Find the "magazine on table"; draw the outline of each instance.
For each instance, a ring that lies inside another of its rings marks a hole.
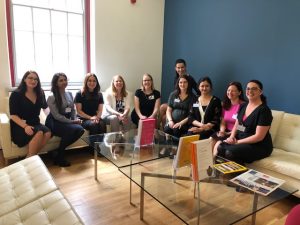
[[[251,169],[246,172],[230,180],[232,182],[236,184],[246,188],[250,190],[265,196],[269,195],[272,192],[282,185],[285,181],[281,179],[270,176],[252,169]]]
[[[227,161],[227,162],[220,163],[218,164],[214,164],[213,167],[222,173],[225,174],[240,172],[246,171],[247,169],[247,168],[235,162],[231,161]]]

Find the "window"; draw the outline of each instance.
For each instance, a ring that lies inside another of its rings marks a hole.
[[[63,72],[67,74],[70,84],[81,84],[84,76],[87,70],[87,60],[89,53],[86,52],[87,47],[86,40],[87,29],[85,25],[85,0],[10,0],[11,6],[10,12],[11,16],[12,44],[11,46],[14,57],[13,63],[14,77],[13,83],[18,84],[21,80],[24,73],[29,69],[37,71],[43,84],[48,85],[50,84],[53,74],[57,72]]]

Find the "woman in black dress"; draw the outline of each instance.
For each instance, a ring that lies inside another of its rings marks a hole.
[[[267,157],[272,153],[273,147],[271,136],[269,132],[273,117],[271,111],[267,105],[266,98],[263,94],[263,86],[261,82],[257,80],[252,80],[248,82],[246,90],[246,95],[248,99],[248,102],[242,104],[239,110],[236,122],[229,138],[228,138],[218,146],[218,155],[222,156],[228,159],[242,164],[245,163],[249,163]]]
[[[24,75],[19,86],[15,91],[11,93],[9,100],[10,117],[11,131],[12,140],[17,146],[22,147],[28,144],[28,150],[27,157],[33,156],[39,152],[48,141],[51,137],[51,133],[49,129],[45,126],[40,123],[39,115],[41,108],[45,109],[48,107],[46,102],[44,93],[41,86],[38,74],[34,71],[27,71]]]
[[[92,73],[88,73],[85,78],[84,82],[84,86],[82,90],[76,93],[74,101],[76,106],[77,114],[82,121],[82,125],[85,129],[89,130],[90,135],[105,133],[106,131],[106,126],[104,122],[101,118],[104,103],[102,94],[100,91],[100,86],[96,75]]]
[[[160,102],[160,92],[154,89],[153,80],[153,79],[151,75],[147,73],[143,75],[142,84],[141,88],[136,90],[134,100],[134,108],[131,114],[131,116],[132,122],[138,126],[139,121],[140,119],[153,118],[157,119],[158,110],[159,112]]]

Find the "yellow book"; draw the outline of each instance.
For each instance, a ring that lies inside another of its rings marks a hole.
[[[173,168],[176,169],[184,166],[191,165],[192,144],[192,142],[199,140],[200,135],[193,135],[189,136],[180,137],[179,142],[177,153],[174,159],[173,164]]]

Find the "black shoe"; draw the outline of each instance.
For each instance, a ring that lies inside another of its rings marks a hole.
[[[59,166],[62,167],[67,167],[71,166],[70,162],[68,162],[68,161],[64,159],[59,159],[61,160],[56,160],[55,159],[54,164]]]

